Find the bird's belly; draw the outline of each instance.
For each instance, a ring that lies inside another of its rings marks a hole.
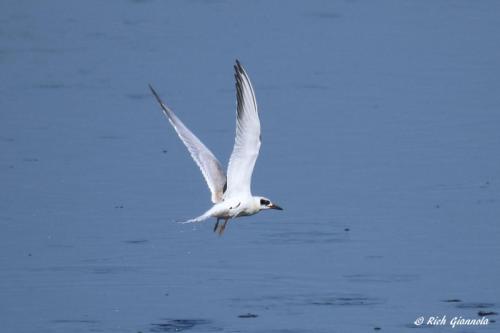
[[[243,201],[228,202],[221,205],[212,216],[219,218],[233,218],[237,217],[253,215],[257,213],[260,210],[253,207],[245,207]]]
[[[212,216],[218,218],[226,219],[228,218],[232,218],[233,216],[231,214],[230,210],[226,209],[226,210],[219,211],[213,214]]]
[[[256,214],[257,212],[252,211],[248,211],[242,210],[244,211],[227,211],[223,213],[218,215],[217,217],[222,218],[232,218],[248,216]]]
[[[248,216],[255,214],[256,213],[245,211],[241,211],[243,212],[238,213],[237,217]]]
[[[259,209],[254,209],[253,207],[251,208],[247,208],[238,213],[237,217],[238,216],[248,216],[253,215],[259,212]]]

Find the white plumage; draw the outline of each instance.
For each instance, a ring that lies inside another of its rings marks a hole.
[[[149,87],[159,103],[164,113],[189,151],[192,157],[201,170],[211,192],[211,198],[214,206],[199,217],[183,222],[187,223],[200,222],[212,217],[218,218],[213,230],[222,234],[229,219],[244,216],[253,215],[264,209],[276,209],[281,210],[282,208],[274,204],[268,198],[251,195],[251,178],[261,145],[261,131],[257,105],[254,91],[248,75],[238,60],[236,60],[235,71],[237,103],[236,131],[235,142],[228,165],[227,178],[220,163],[214,155],[182,122],[162,101],[154,89]],[[223,224],[219,225],[220,218],[224,220]]]

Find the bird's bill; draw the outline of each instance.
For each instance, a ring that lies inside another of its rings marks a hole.
[[[270,209],[283,210],[283,208],[279,206],[274,204],[271,204],[268,206]]]

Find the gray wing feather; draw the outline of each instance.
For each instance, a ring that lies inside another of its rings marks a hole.
[[[226,176],[220,163],[210,150],[189,130],[175,114],[174,112],[165,105],[151,85],[149,87],[160,105],[165,115],[176,131],[178,135],[187,148],[195,162],[199,167],[207,183],[212,195],[211,198],[213,203],[217,203],[221,201],[226,187]]]

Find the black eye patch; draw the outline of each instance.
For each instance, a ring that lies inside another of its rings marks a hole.
[[[269,200],[261,199],[260,202],[261,205],[267,206],[271,203],[270,202]]]

